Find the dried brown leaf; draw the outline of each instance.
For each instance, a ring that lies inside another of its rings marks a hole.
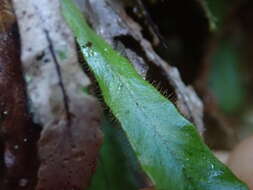
[[[76,49],[74,38],[71,32],[65,23],[60,11],[60,6],[59,1],[43,0],[38,1],[28,0],[13,0],[14,6],[18,21],[21,36],[22,46],[22,60],[27,87],[28,95],[30,99],[30,109],[33,114],[33,118],[35,122],[43,126],[43,128],[38,147],[41,164],[39,169],[37,190],[46,190],[71,189],[80,190],[86,188],[94,171],[100,146],[102,142],[102,137],[99,129],[100,119],[100,107],[94,98],[84,94],[83,89],[87,87],[90,82],[86,75],[83,73],[77,60]]]
[[[100,106],[94,98],[90,97],[86,100],[82,104],[80,100],[79,103],[75,105],[76,110],[76,114],[72,121],[72,127],[66,129],[66,121],[63,119],[56,123],[51,125],[51,127],[43,131],[39,143],[41,164],[39,174],[39,182],[37,186],[37,190],[45,190],[50,189],[54,190],[63,189],[84,190],[89,184],[91,175],[94,171],[96,167],[96,159],[102,139],[95,129],[100,124],[100,110],[96,108]]]
[[[0,34],[0,109],[1,139],[4,147],[2,152],[3,160],[1,171],[1,176],[2,184],[0,184],[0,189],[9,190],[17,190],[21,188],[27,190],[33,190],[36,180],[36,176],[38,165],[38,161],[36,151],[36,143],[39,135],[39,131],[33,123],[27,109],[26,102],[25,83],[22,76],[18,38],[16,27],[12,20],[7,23],[5,22]]]

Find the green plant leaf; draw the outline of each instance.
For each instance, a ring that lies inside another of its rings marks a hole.
[[[127,139],[124,133],[120,127],[109,120],[109,119],[105,118],[102,125],[102,129],[104,133],[104,142],[102,147],[100,151],[99,162],[95,175],[93,177],[91,185],[88,190],[138,190],[142,180],[139,174],[139,168],[138,163],[131,148]]]
[[[85,21],[81,13],[71,0],[62,0],[62,9],[66,20],[76,37],[84,57],[95,76],[101,89],[105,101],[110,108],[112,112],[120,122],[135,153],[139,161],[142,168],[150,178],[158,190],[245,190],[248,188],[241,182],[221,163],[217,160],[202,141],[193,125],[182,116],[178,112],[173,104],[164,97],[151,85],[140,77],[128,60],[121,56],[116,52],[100,37],[92,31]]]
[[[215,96],[218,104],[222,111],[228,114],[234,114],[242,112],[243,106],[244,108],[247,92],[246,83],[245,85],[246,78],[242,68],[240,49],[236,48],[232,41],[226,40],[221,40],[217,48],[214,52],[212,59],[212,63],[209,78],[209,84],[210,88]]]
[[[205,2],[209,9],[212,14],[213,18],[215,21],[218,30],[222,26],[225,17],[228,12],[228,9],[231,8],[231,1],[223,0],[206,0]]]

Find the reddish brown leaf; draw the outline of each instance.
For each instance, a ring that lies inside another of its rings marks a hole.
[[[37,167],[36,146],[36,140],[38,137],[38,132],[32,122],[27,110],[26,103],[25,85],[22,77],[21,66],[19,51],[18,36],[17,37],[16,25],[13,26],[13,20],[8,20],[8,24],[6,19],[5,22],[1,27],[0,40],[0,103],[1,133],[3,145],[3,161],[2,165],[6,168],[0,168],[5,171],[1,175],[4,175],[0,189],[9,190],[23,189],[28,190],[33,190],[36,177]]]
[[[94,171],[96,166],[96,159],[98,155],[99,148],[102,142],[101,134],[96,129],[100,121],[100,112],[98,103],[92,97],[87,97],[87,101],[76,104],[75,106],[77,113],[72,121],[72,127],[70,128],[66,127],[66,123],[64,119],[54,124],[48,129],[43,131],[39,144],[41,162],[39,174],[39,183],[36,190],[65,190],[63,189],[70,190],[70,189],[77,190],[83,190],[90,184],[90,178]]]

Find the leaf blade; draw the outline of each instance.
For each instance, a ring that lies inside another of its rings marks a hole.
[[[102,147],[100,151],[99,162],[95,175],[93,177],[91,185],[88,190],[105,190],[103,189],[112,190],[127,190],[131,189],[132,190],[136,190],[144,184],[146,185],[143,179],[142,175],[135,157],[126,137],[124,133],[121,128],[117,125],[113,124],[108,118],[104,118],[103,124],[102,125],[102,129],[104,133],[104,142]]]
[[[81,14],[75,6],[70,0],[63,0],[63,13],[67,22],[74,33],[81,48],[83,54],[89,66],[94,73],[101,89],[105,101],[120,122],[141,164],[142,168],[148,175],[156,186],[157,190],[174,189],[182,190],[201,189],[208,190],[219,189],[223,190],[228,189],[240,190],[247,189],[227,168],[216,159],[202,142],[194,126],[180,115],[172,103],[164,97],[152,86],[138,75],[131,64],[117,53],[105,42],[93,32],[85,22]]]

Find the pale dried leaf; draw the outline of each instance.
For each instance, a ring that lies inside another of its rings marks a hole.
[[[100,117],[100,107],[94,98],[84,94],[83,89],[91,82],[82,71],[78,63],[74,38],[71,32],[65,23],[60,11],[60,6],[59,1],[41,0],[37,1],[31,0],[13,0],[14,6],[18,21],[22,44],[22,57],[23,67],[27,85],[27,90],[30,101],[30,111],[32,112],[34,121],[43,126],[43,129],[39,143],[39,152],[41,164],[39,169],[37,190],[52,189],[52,190],[65,189],[74,189],[79,190],[87,187],[95,167],[99,148],[102,142],[102,137],[99,129]]]

